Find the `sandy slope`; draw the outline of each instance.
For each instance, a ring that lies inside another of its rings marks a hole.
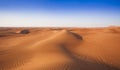
[[[0,70],[120,70],[120,27],[109,27],[105,28],[27,28],[30,32],[29,34],[19,34],[20,31],[26,28],[1,28],[0,31]]]

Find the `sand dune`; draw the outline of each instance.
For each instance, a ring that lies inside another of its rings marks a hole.
[[[120,70],[120,54],[119,48],[120,50],[120,43],[119,45],[120,39],[120,27],[110,27],[106,28],[8,28],[10,29],[4,28],[6,29],[2,28],[0,30],[0,70]],[[22,34],[21,31],[23,30],[25,29],[29,30],[30,33],[26,33]]]

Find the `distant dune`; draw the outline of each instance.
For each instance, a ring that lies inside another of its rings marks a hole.
[[[0,28],[0,70],[120,70],[120,27],[112,26],[111,27],[99,28]]]

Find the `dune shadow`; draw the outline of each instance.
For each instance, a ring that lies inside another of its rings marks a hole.
[[[67,56],[71,58],[74,62],[75,63],[71,64],[71,68],[67,70],[120,70],[119,68],[109,66],[109,65],[102,63],[95,62],[87,61],[82,58],[78,58],[81,56],[79,55],[75,56],[77,55],[71,52],[66,48],[64,44],[61,44],[60,47],[62,48],[64,53],[66,53]]]
[[[84,40],[83,39],[83,37],[75,33],[71,32],[72,36],[73,35],[78,39]]]

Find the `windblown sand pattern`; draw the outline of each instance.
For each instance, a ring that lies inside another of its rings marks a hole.
[[[108,27],[106,28],[0,28],[0,70],[120,70],[120,27]],[[24,34],[23,32],[24,29]]]

